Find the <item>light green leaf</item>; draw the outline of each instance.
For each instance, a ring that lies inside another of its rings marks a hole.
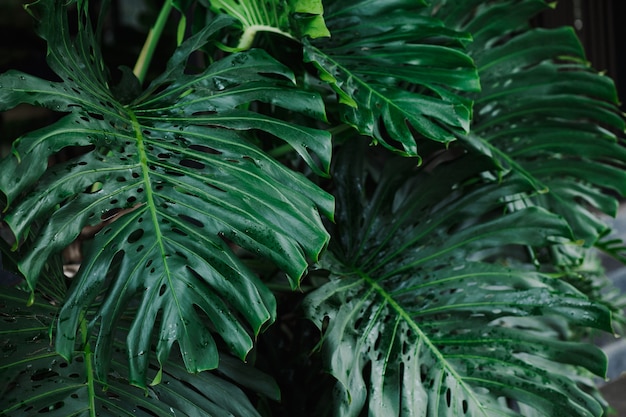
[[[185,71],[187,57],[233,20],[221,17],[179,47],[162,76],[158,77],[142,96],[125,106],[110,93],[91,29],[83,25],[75,41],[68,39],[66,9],[49,0],[32,5],[45,17],[39,29],[49,43],[49,62],[63,81],[51,82],[14,71],[0,75],[0,110],[5,110],[23,102],[65,113],[56,123],[20,137],[14,144],[13,154],[1,162],[0,188],[8,198],[6,219],[26,254],[18,266],[34,290],[46,261],[75,240],[84,226],[108,222],[86,252],[81,269],[59,315],[56,348],[68,360],[73,354],[77,330],[87,308],[98,305],[89,327],[99,332],[94,348],[96,373],[104,379],[111,361],[110,351],[117,322],[124,313],[134,317],[128,340],[131,382],[144,385],[152,343],[156,344],[157,359],[162,365],[177,342],[187,369],[192,372],[215,368],[219,362],[214,334],[218,334],[236,356],[245,357],[259,331],[275,317],[275,299],[269,290],[234,252],[240,248],[283,269],[295,289],[311,261],[315,261],[329,240],[318,211],[332,217],[334,199],[300,174],[292,172],[255,145],[259,133],[289,143],[315,171],[326,176],[330,159],[330,135],[326,132],[283,122],[267,113],[257,112],[253,103],[266,103],[314,118],[324,118],[323,102],[317,95],[296,88],[289,70],[259,50],[230,55],[193,76]],[[48,167],[48,160],[59,151],[72,147],[75,157]],[[42,223],[42,229],[31,230],[32,223]],[[80,7],[79,22],[83,23],[85,10]]]
[[[442,164],[431,172],[397,161],[388,161],[375,188],[365,174],[374,168],[357,160],[363,156],[354,149],[345,149],[337,164],[337,223],[332,236],[352,235],[328,247],[335,259],[325,258],[321,264],[333,274],[330,282],[306,297],[307,314],[323,332],[322,351],[331,373],[337,378],[335,411],[338,416],[458,416],[520,416],[519,408],[535,410],[537,415],[600,416],[604,407],[582,382],[591,385],[590,372],[603,377],[607,361],[602,352],[593,345],[568,341],[571,328],[582,326],[611,331],[611,314],[604,305],[592,301],[556,276],[548,276],[528,267],[524,246],[540,246],[569,239],[570,231],[563,219],[536,207],[509,212],[505,208],[528,188],[524,181],[489,182],[480,175],[484,166],[471,157],[454,160],[454,170]]]
[[[322,79],[334,89],[343,105],[340,111],[342,121],[355,127],[358,131],[389,148],[413,157],[418,154],[417,141],[422,137],[445,143],[454,140],[456,134],[468,132],[473,103],[460,93],[479,90],[479,84],[473,61],[464,52],[464,45],[471,39],[468,35],[448,29],[439,20],[421,14],[424,8],[412,2],[378,2],[374,5],[368,1],[357,2],[335,1],[330,3],[326,17],[332,35],[331,39],[305,43],[304,58],[316,66]],[[376,15],[371,8],[379,11]]]
[[[211,0],[210,4],[213,9],[231,16],[239,20],[244,31],[237,48],[244,49],[250,48],[257,32],[262,31],[276,32],[302,41],[305,37],[316,38],[331,36],[324,22],[322,0],[251,0],[247,1],[229,0]]]

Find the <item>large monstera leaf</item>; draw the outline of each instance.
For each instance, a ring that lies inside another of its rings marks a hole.
[[[226,415],[255,416],[259,415],[242,390],[228,380],[235,378],[255,391],[277,399],[277,387],[270,378],[235,359],[222,358],[218,371],[191,374],[186,371],[180,358],[172,359],[161,376],[161,383],[144,389],[129,386],[125,376],[129,373],[123,340],[114,343],[112,366],[107,380],[99,378],[94,371],[94,359],[89,343],[84,343],[72,353],[70,362],[56,353],[51,339],[58,307],[38,297],[28,309],[24,308],[25,293],[5,288],[0,296],[0,318],[4,323],[0,330],[2,353],[0,361],[0,414],[4,416],[27,416],[41,414],[52,416],[90,416],[95,415],[112,417],[129,416],[169,416]],[[152,360],[150,373],[158,372],[158,364]]]
[[[159,363],[164,363],[173,345],[178,343],[186,368],[193,372],[214,368],[219,364],[215,333],[236,356],[245,357],[255,335],[276,316],[274,296],[234,253],[237,246],[282,268],[294,287],[328,241],[318,210],[331,217],[333,199],[301,175],[286,169],[255,145],[257,131],[288,142],[316,172],[326,175],[330,157],[330,138],[327,133],[281,121],[253,110],[258,101],[316,118],[325,118],[321,99],[294,86],[292,73],[258,49],[225,57],[199,73],[191,74],[184,68],[190,55],[221,29],[234,22],[223,16],[180,46],[168,64],[166,71],[138,98],[130,104],[121,103],[111,93],[100,54],[83,3],[79,2],[79,29],[76,40],[70,39],[66,8],[51,0],[44,0],[31,7],[43,17],[39,31],[49,44],[49,64],[62,81],[48,81],[15,71],[0,75],[0,105],[2,110],[24,103],[46,107],[62,114],[56,123],[23,136],[14,143],[13,155],[2,161],[0,188],[9,199],[4,220],[10,225],[25,255],[18,266],[33,290],[48,259],[74,241],[85,225],[95,226],[108,221],[85,254],[81,268],[59,314],[55,347],[67,359],[73,354],[77,331],[88,308],[97,303],[96,310],[88,315],[91,330],[99,332],[93,351],[97,374],[104,379],[109,363],[115,325],[124,313],[134,316],[128,335],[131,382],[143,386],[153,343]],[[72,150],[75,156],[64,162],[48,163],[61,150]]]
[[[464,53],[464,47],[471,38],[466,34],[447,29],[441,21],[422,13],[425,6],[419,2],[398,0],[390,1],[351,1],[337,0],[326,3],[325,18],[332,37],[304,44],[304,59],[316,66],[322,79],[334,89],[342,104],[339,112],[343,122],[353,126],[361,133],[395,151],[412,156],[418,155],[417,143],[423,138],[446,143],[455,139],[457,134],[468,133],[472,103],[460,93],[479,90],[479,83],[472,59]]]
[[[617,107],[616,91],[612,81],[589,67],[579,41],[571,28],[552,29],[530,29],[528,19],[548,5],[542,0],[509,0],[493,2],[446,0],[433,3],[433,10],[451,27],[471,33],[474,41],[468,48],[468,54],[474,58],[479,71],[482,89],[480,93],[472,95],[476,102],[471,134],[464,137],[467,143],[498,160],[503,168],[526,179],[540,194],[532,201],[566,218],[576,237],[585,247],[593,246],[608,228],[596,213],[617,214],[617,201],[610,193],[626,194],[626,152],[621,143],[625,126],[624,119]]]
[[[569,327],[587,326],[611,331],[610,312],[602,305],[593,302],[557,276],[540,274],[512,249],[526,245],[535,246],[568,239],[570,231],[563,219],[536,207],[510,212],[505,208],[529,187],[523,181],[483,182],[479,173],[488,165],[473,157],[456,160],[452,166],[441,165],[433,171],[417,170],[405,162],[389,161],[375,189],[364,173],[373,169],[357,159],[360,155],[337,162],[337,203],[336,244],[329,247],[329,256],[322,261],[331,272],[331,281],[307,296],[307,314],[323,331],[323,352],[329,370],[337,379],[335,415],[340,416],[478,416],[601,416],[604,405],[594,391],[589,372],[604,376],[606,359],[600,350],[591,345],[568,341]],[[508,257],[502,257],[502,248],[507,248]]]

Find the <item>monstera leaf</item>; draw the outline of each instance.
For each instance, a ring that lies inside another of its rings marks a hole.
[[[519,245],[539,246],[570,237],[568,225],[559,217],[536,207],[510,212],[505,208],[529,187],[522,181],[489,182],[480,172],[489,164],[470,156],[453,162],[454,169],[443,164],[429,172],[402,161],[389,161],[375,187],[365,173],[377,171],[363,162],[359,152],[345,148],[352,155],[338,161],[335,176],[338,184],[335,240],[322,264],[331,272],[331,281],[306,297],[308,316],[323,329],[323,353],[331,373],[337,378],[335,415],[408,416],[600,416],[604,408],[592,390],[593,384],[586,371],[603,377],[607,360],[596,346],[567,341],[570,326],[587,326],[611,331],[610,313],[603,305],[595,303],[556,276],[544,275],[525,265],[526,260],[513,249]],[[504,258],[502,248],[509,248]]]
[[[576,238],[587,247],[595,244],[608,227],[597,215],[598,211],[612,215],[616,214],[617,200],[608,193],[626,194],[626,152],[617,137],[624,132],[624,120],[617,107],[616,91],[612,81],[589,67],[577,37],[571,28],[549,30],[529,28],[528,19],[547,5],[544,1],[536,0],[490,2],[447,0],[433,4],[433,9],[451,27],[472,33],[474,41],[468,48],[468,52],[475,60],[479,71],[482,89],[480,93],[472,95],[476,102],[471,134],[464,137],[467,143],[498,160],[503,168],[523,177],[541,194],[532,201],[566,218]]]
[[[257,146],[257,135],[277,138],[290,144],[316,172],[326,176],[330,158],[330,134],[288,122],[254,111],[257,103],[269,103],[266,107],[285,108],[306,118],[325,118],[320,97],[295,87],[289,70],[259,50],[230,55],[196,74],[185,68],[189,56],[234,20],[222,16],[179,47],[165,70],[140,97],[129,103],[120,102],[112,93],[83,1],[78,3],[79,17],[77,39],[71,40],[66,8],[53,0],[44,0],[32,6],[34,14],[42,16],[39,32],[49,42],[48,59],[61,81],[48,81],[14,71],[0,75],[0,110],[22,103],[46,107],[61,114],[57,123],[25,135],[14,142],[13,155],[2,161],[0,188],[9,200],[4,219],[10,226],[24,255],[18,266],[33,290],[48,259],[75,240],[85,225],[103,227],[87,250],[79,272],[59,314],[55,340],[59,353],[68,360],[74,353],[77,332],[88,309],[89,328],[98,335],[93,345],[95,370],[99,378],[106,378],[116,325],[124,313],[134,316],[127,336],[131,383],[144,386],[153,344],[159,364],[165,363],[173,345],[177,343],[187,370],[194,372],[217,367],[219,355],[214,333],[237,357],[245,357],[256,334],[275,317],[275,297],[234,252],[243,249],[284,269],[293,287],[329,241],[317,211],[332,216],[333,198],[302,176],[277,163]],[[61,150],[74,152],[70,160],[47,163]]]
[[[322,0],[253,0],[244,2],[236,0],[210,0],[210,6],[214,9],[237,18],[243,27],[244,31],[238,47],[243,48],[250,47],[257,31],[265,31],[276,32],[297,39],[301,39],[305,37],[316,38],[330,36],[329,32],[324,23]]]
[[[421,14],[424,5],[411,1],[351,1],[337,0],[328,3],[325,18],[332,35],[331,39],[305,43],[304,58],[316,66],[322,79],[331,85],[343,105],[340,111],[342,121],[355,127],[361,134],[369,136],[389,148],[404,154],[414,156],[418,154],[417,143],[422,137],[446,143],[455,139],[455,134],[468,133],[472,102],[459,93],[479,90],[479,84],[472,60],[464,53],[464,46],[471,39],[467,34],[456,32],[445,27],[440,20]]]
[[[277,399],[277,389],[275,383],[265,375],[243,364],[238,360],[223,358],[217,371],[189,375],[180,359],[168,363],[167,370],[161,374],[161,384],[144,389],[129,386],[123,375],[129,374],[124,344],[118,340],[114,346],[112,367],[106,382],[94,373],[93,354],[88,343],[84,343],[80,349],[73,352],[69,361],[55,353],[51,336],[55,329],[55,316],[59,308],[38,298],[29,309],[24,308],[25,294],[18,291],[5,289],[0,296],[3,326],[0,332],[3,354],[0,358],[0,414],[15,416],[42,414],[57,416],[94,415],[116,417],[124,416],[219,415],[238,415],[255,416],[259,415],[242,390],[228,380],[235,377],[242,383],[248,383],[251,389]],[[151,362],[151,373],[155,373],[159,365]]]

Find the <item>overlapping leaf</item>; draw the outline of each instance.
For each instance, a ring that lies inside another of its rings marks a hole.
[[[598,210],[611,215],[616,215],[617,201],[606,192],[626,193],[626,152],[621,144],[625,123],[616,106],[617,98],[613,81],[588,67],[579,41],[571,28],[548,30],[529,28],[528,18],[547,6],[543,0],[513,0],[490,2],[447,0],[433,4],[433,10],[451,27],[470,32],[475,40],[468,50],[478,66],[483,91],[475,95],[475,115],[472,125],[472,133],[465,138],[470,145],[494,157],[504,168],[522,176],[543,194],[533,202],[565,217],[579,240],[591,247],[608,228],[596,214]]]
[[[170,362],[161,376],[162,383],[145,389],[130,387],[124,376],[129,372],[123,343],[116,343],[113,349],[112,369],[107,380],[100,379],[94,372],[93,356],[88,344],[73,352],[69,362],[55,353],[51,337],[55,326],[54,322],[58,307],[38,299],[28,310],[24,308],[26,294],[5,288],[0,296],[1,344],[3,354],[0,358],[0,414],[11,417],[44,414],[50,416],[159,416],[238,415],[255,416],[259,415],[244,393],[228,379],[237,376],[241,382],[250,383],[252,388],[275,399],[277,390],[275,383],[265,375],[235,360],[224,357],[217,372],[206,372],[195,375],[187,373],[181,362]],[[159,367],[153,362],[151,374]]]
[[[304,59],[316,66],[322,79],[331,85],[343,105],[340,110],[342,121],[355,127],[360,133],[371,137],[389,148],[405,154],[414,156],[418,154],[417,143],[422,137],[446,143],[455,139],[455,134],[468,132],[472,102],[462,96],[459,92],[477,91],[480,85],[472,60],[464,53],[464,45],[471,39],[468,35],[450,30],[437,19],[421,14],[423,5],[405,1],[349,1],[337,0],[327,4],[326,20],[332,34],[332,38],[304,44]]]
[[[257,31],[271,31],[280,33],[300,40],[305,37],[316,38],[330,36],[323,17],[323,6],[321,0],[252,0],[243,2],[236,0],[211,0],[210,5],[213,9],[226,13],[238,19],[244,30],[239,47],[249,47]]]
[[[197,75],[185,72],[187,57],[233,20],[222,17],[179,47],[163,75],[154,81],[146,93],[127,106],[118,102],[107,87],[105,70],[82,2],[79,6],[79,30],[76,39],[71,41],[65,8],[50,0],[40,1],[33,7],[43,18],[39,30],[49,44],[49,63],[62,80],[56,83],[13,71],[0,76],[0,105],[4,110],[23,102],[65,113],[56,123],[16,140],[12,156],[1,162],[0,187],[9,201],[5,219],[21,243],[25,256],[19,267],[33,289],[47,259],[72,242],[84,226],[108,221],[89,248],[59,317],[56,341],[58,351],[67,358],[73,355],[77,329],[86,309],[97,300],[99,308],[90,325],[98,333],[94,361],[99,378],[106,376],[116,321],[132,306],[133,322],[128,335],[131,381],[143,386],[152,344],[156,345],[157,359],[163,364],[177,342],[187,369],[193,372],[217,367],[216,332],[235,355],[243,358],[252,346],[253,336],[275,316],[274,296],[232,251],[235,245],[284,269],[294,288],[311,260],[315,260],[328,239],[317,210],[331,216],[333,199],[299,174],[286,169],[252,143],[254,132],[272,135],[290,144],[320,175],[326,173],[330,158],[330,136],[324,132],[285,122],[250,110],[251,102],[270,103],[310,117],[324,118],[323,104],[316,95],[294,88],[291,72],[259,50],[227,56]],[[48,166],[49,159],[62,149],[75,152],[71,159]],[[34,221],[44,225],[30,240],[25,239]]]
[[[533,415],[601,416],[604,408],[591,388],[593,384],[584,371],[603,376],[607,360],[597,347],[567,341],[570,326],[588,326],[611,331],[610,312],[555,276],[544,275],[524,265],[525,257],[516,255],[516,245],[537,246],[568,238],[570,231],[563,219],[535,207],[507,213],[505,207],[528,187],[523,181],[508,181],[498,184],[480,181],[479,173],[489,165],[474,158],[460,158],[450,167],[442,165],[430,173],[392,160],[375,189],[367,179],[358,151],[345,150],[357,155],[338,162],[336,176],[338,185],[336,236],[348,236],[329,248],[334,257],[326,258],[326,266],[334,275],[330,282],[307,297],[307,312],[321,329],[324,323],[323,352],[331,372],[337,379],[336,416],[357,416],[366,413],[371,416],[522,416],[521,410],[532,410]],[[505,247],[507,257],[501,257]]]

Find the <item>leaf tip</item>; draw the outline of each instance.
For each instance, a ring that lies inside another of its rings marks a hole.
[[[160,384],[162,380],[163,368],[161,364],[157,373],[149,385],[151,386],[155,386]]]

